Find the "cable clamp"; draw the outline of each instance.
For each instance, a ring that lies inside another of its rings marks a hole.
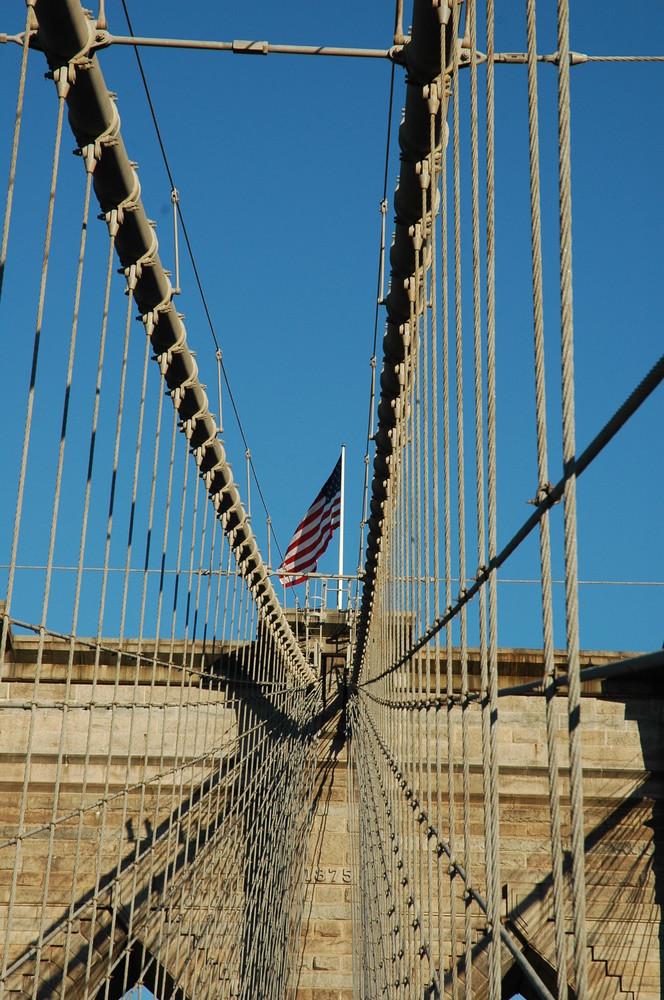
[[[185,434],[188,442],[190,442],[195,429],[200,418],[205,415],[205,410],[200,410],[183,420],[181,420],[180,427],[180,432]]]
[[[112,115],[111,122],[107,128],[97,137],[93,141],[74,151],[77,154],[82,156],[84,160],[87,172],[91,174],[94,170],[97,162],[101,159],[103,146],[109,147],[116,144],[120,128],[120,119],[116,105],[112,103],[111,108]]]
[[[206,489],[210,489],[217,473],[219,472],[223,472],[226,467],[225,458],[216,462],[211,468],[204,471],[201,475],[204,482]]]
[[[53,79],[56,85],[57,93],[59,98],[66,99],[71,85],[75,83],[76,77],[76,67],[71,61],[66,64],[58,67],[44,75],[47,78]]]
[[[117,235],[119,227],[122,224],[124,217],[123,207],[119,206],[97,216],[102,221],[106,221],[110,237],[114,239]]]
[[[161,354],[154,357],[160,367],[161,375],[165,377],[172,362],[172,354],[173,356],[172,348]]]
[[[179,410],[182,401],[187,387],[186,383],[176,386],[169,391],[175,410]]]
[[[553,487],[552,482],[548,481],[540,485],[534,498],[526,501],[526,503],[535,506],[539,506],[544,501],[551,491]],[[558,504],[560,501],[556,501]]]
[[[471,65],[471,60],[472,52],[468,38],[461,38],[458,43],[458,53],[459,69]],[[474,54],[475,56],[476,65],[481,65],[487,61],[486,54],[476,49]]]
[[[150,338],[154,329],[155,323],[155,316],[151,311],[145,314],[141,314],[136,318],[143,323],[146,335]]]
[[[141,193],[141,187],[136,168],[136,164],[132,162],[131,167],[133,178],[133,184],[132,189],[128,196],[120,202],[118,207],[128,211],[135,211],[140,201]],[[108,145],[112,144],[109,141]]]
[[[432,0],[432,7],[437,10],[439,22],[442,24],[447,25],[451,14],[452,4],[447,0]]]
[[[412,240],[416,252],[421,250],[423,240],[422,237],[422,227],[420,222],[416,222],[415,224],[409,227],[408,233]],[[412,283],[412,301],[415,301],[415,283],[414,278],[408,279],[407,280]],[[409,286],[409,301],[411,298],[411,290]]]
[[[423,86],[422,93],[423,97],[427,102],[430,115],[436,115],[440,107],[441,88],[439,78]]]
[[[191,450],[191,452],[196,462],[197,467],[200,469],[201,466],[206,453],[211,444],[217,440],[216,434],[207,438],[207,439]]]
[[[220,508],[223,500],[224,494],[229,492],[231,487],[229,483],[210,497],[216,512],[218,514]],[[223,526],[225,527],[226,515],[224,511],[221,516]]]
[[[87,174],[93,173],[97,163],[101,157],[101,145],[98,139],[82,147],[73,149],[74,154],[83,158]]]
[[[90,51],[96,52],[98,50],[110,46],[112,43],[112,37],[109,31],[101,28],[100,24],[94,34],[94,38],[90,46]]]
[[[127,287],[124,294],[129,294],[130,291],[133,292],[136,286],[138,278],[140,278],[142,271],[142,266],[140,262],[136,262],[123,269],[121,269],[119,273],[123,273],[127,282]]]
[[[151,245],[145,253],[131,266],[135,266],[137,270],[137,277],[140,278],[144,267],[153,267],[158,254],[158,239],[153,227],[151,229],[152,238]],[[168,290],[166,295],[159,304],[155,306],[155,310],[164,309],[169,305],[172,299],[172,286],[168,280]]]
[[[570,66],[586,63],[588,58],[587,54],[577,52],[570,50],[569,55]],[[542,61],[551,63],[559,66],[560,58],[559,50],[553,53],[544,57],[540,57]]]
[[[428,160],[425,159],[420,161],[415,164],[415,172],[420,178],[420,187],[424,189],[428,188],[430,180],[429,167]],[[420,249],[419,248],[416,243],[416,249]],[[418,223],[416,227],[422,224]]]

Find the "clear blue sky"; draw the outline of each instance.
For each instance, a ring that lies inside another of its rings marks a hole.
[[[141,50],[151,94],[219,341],[256,466],[282,548],[335,463],[342,441],[347,444],[346,568],[356,569],[363,479],[390,72],[388,62]],[[579,452],[661,354],[664,283],[661,279],[663,230],[661,110],[664,96],[663,64],[576,66],[572,71],[574,270],[578,448]],[[525,66],[496,68],[497,155],[499,540],[505,542],[530,511],[525,502],[536,490],[530,289]],[[661,389],[579,484],[579,559],[581,580],[663,581],[664,545],[662,527],[664,402]],[[2,524],[11,524],[15,499],[14,478],[35,316],[35,255],[42,237],[55,102],[52,83],[43,82],[44,63],[36,52],[31,62],[8,273],[0,310],[0,334],[7,373],[4,401],[16,430],[3,438]],[[208,4],[204,20],[180,1],[133,2],[129,6],[136,34],[388,48],[392,40],[393,12],[381,2]],[[157,221],[162,260],[173,266],[170,189],[131,49],[117,46],[100,54],[108,88],[117,92],[125,144],[139,171],[147,213]],[[664,641],[664,587],[582,586],[581,643],[586,648],[655,649]],[[547,334],[549,346],[550,477],[555,481],[561,473],[557,266],[556,70],[548,65],[540,70]],[[664,37],[664,9],[659,0],[642,3],[635,14],[620,2],[572,4],[572,49],[590,54],[656,53]],[[500,590],[500,644],[537,646],[541,642],[537,586],[504,584]],[[215,350],[188,264],[182,256],[180,306],[202,375],[215,397]],[[0,112],[0,182],[5,188],[20,49],[0,46],[0,74],[4,98]],[[499,51],[525,50],[525,4],[508,4],[498,15],[496,46]],[[55,318],[61,294],[68,328],[70,298],[59,250],[53,258],[47,309]],[[65,203],[79,205],[84,175],[66,140],[63,167]],[[510,580],[538,577],[536,536],[501,574]],[[244,494],[244,452],[226,399],[224,417],[227,448]],[[540,3],[539,50],[552,53],[557,45],[549,4]],[[3,7],[0,31],[21,31],[25,7],[17,2]],[[64,245],[74,249],[77,210],[56,216]],[[106,0],[109,29],[117,35],[128,32],[119,0]],[[393,126],[398,125],[404,92],[403,72],[396,69]],[[390,200],[399,168],[394,130],[387,189]],[[466,278],[464,328],[472,336],[470,282]],[[557,589],[557,642],[563,642],[562,589]],[[263,520],[253,494],[254,524],[264,552]],[[50,372],[47,352],[39,376],[47,399]],[[105,226],[89,236],[104,257]],[[95,363],[82,346],[79,378]],[[337,559],[332,547],[319,568],[334,571]],[[553,514],[553,537],[560,543],[560,507]],[[50,422],[57,428],[61,393],[58,389]],[[553,577],[562,578],[562,560],[557,555]],[[8,554],[7,529],[3,527],[2,559]],[[379,320],[379,364],[384,317]]]

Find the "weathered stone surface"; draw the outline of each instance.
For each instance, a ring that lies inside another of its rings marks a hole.
[[[67,713],[62,712],[67,644],[50,641],[37,688],[34,679],[35,639],[14,639],[11,659],[0,682],[0,944],[4,943],[11,911],[8,993],[32,995],[36,973],[39,998],[58,994],[64,969],[68,994],[81,997],[88,964],[93,989],[109,973],[109,958],[127,943],[130,923],[139,945],[156,949],[164,898],[177,900],[178,921],[168,955],[161,955],[162,992],[168,993],[168,981],[203,982],[215,998],[238,996],[238,971],[221,940],[205,938],[210,916],[220,910],[233,922],[246,890],[240,872],[247,851],[256,863],[263,842],[260,828],[249,845],[237,821],[242,789],[220,787],[221,804],[226,800],[235,822],[215,826],[194,793],[211,777],[202,762],[215,752],[221,761],[238,736],[238,719],[219,690],[168,685],[166,667],[140,669],[112,657],[101,665],[94,698],[90,687],[90,650],[75,651]],[[654,677],[586,686],[582,700],[589,998],[660,998],[663,948],[661,909],[664,896],[664,721],[661,683]],[[554,953],[544,700],[534,694],[501,698],[499,705],[501,876],[504,924],[515,932],[528,956],[551,974]],[[351,895],[359,886],[352,864],[345,722],[339,711],[332,712],[321,734],[314,786],[314,816],[304,869],[304,908],[296,952],[296,995],[299,1000],[349,1000],[353,995]],[[404,769],[417,791],[423,779],[418,753],[440,758],[441,772],[430,789],[441,831],[448,830],[446,746],[448,718],[460,736],[460,708],[422,721]],[[480,711],[470,710],[473,882],[484,892],[483,788]],[[499,665],[504,684],[534,679],[542,669],[539,654],[503,651]],[[564,845],[569,850],[569,792],[566,712],[562,698],[557,717]],[[217,836],[234,837],[234,867],[220,871],[206,845]],[[480,1000],[486,996],[485,957],[477,948],[472,994]],[[448,995],[453,947],[447,930],[441,951]],[[429,920],[426,851],[422,851],[422,920]],[[506,955],[503,972],[513,990],[526,989]],[[572,956],[569,853],[565,861],[568,886],[565,922]],[[441,883],[444,923],[449,928],[449,879]],[[177,838],[157,836],[180,810]],[[66,933],[49,934],[75,901]],[[455,739],[454,776],[461,789],[460,738]],[[463,942],[457,938],[454,958],[463,983]],[[483,917],[473,914],[473,944],[480,942]],[[463,850],[462,812],[457,804],[457,848]],[[459,879],[455,885],[459,926],[464,912]],[[88,900],[99,872],[100,882],[94,913]],[[432,887],[432,917],[438,913],[438,883]],[[598,662],[601,654],[587,654],[585,662]],[[27,792],[22,820],[21,805],[25,781]],[[337,688],[328,686],[329,707]],[[195,852],[201,861],[190,867]]]

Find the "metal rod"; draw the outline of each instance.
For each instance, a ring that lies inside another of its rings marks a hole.
[[[341,582],[343,578],[343,557],[344,535],[344,498],[345,488],[345,444],[341,445],[341,459],[340,508],[339,541],[338,574],[337,601],[337,609],[342,611],[343,601],[343,590]]]
[[[180,281],[179,258],[178,223],[178,213],[179,193],[175,187],[171,192],[171,199],[173,207],[174,244],[175,286],[173,290],[174,294],[181,294]]]
[[[348,580],[352,581],[361,578],[361,573],[344,574],[322,573],[315,572],[306,574],[307,579],[319,579],[327,581]],[[279,572],[277,570],[273,570],[268,574],[272,576],[279,576]]]
[[[236,54],[266,55],[270,54],[315,55],[339,57],[387,59],[397,61],[404,47],[401,43],[386,49],[379,49],[356,47],[314,46],[274,44],[267,41],[235,40],[229,42],[189,39],[176,39],[142,36],[116,36],[104,30],[96,32],[93,49],[97,50],[114,44],[121,45],[214,51],[230,51]],[[574,65],[590,62],[664,62],[664,55],[588,55],[584,53],[570,52],[570,63]],[[506,65],[527,65],[527,53],[505,52],[493,54],[494,63]],[[13,34],[0,32],[0,44],[13,43],[23,46],[24,32]],[[539,63],[558,64],[558,52],[548,54],[539,54],[536,58]],[[31,31],[30,47],[40,48],[35,42],[37,31]],[[486,55],[478,51],[478,65],[486,61]],[[462,57],[461,66],[466,65]]]
[[[206,40],[129,36],[117,36],[105,31],[100,31],[95,34],[95,49],[114,44],[119,45],[189,49],[209,51],[228,51],[238,54],[266,55],[271,54],[310,55],[363,58],[392,59],[402,46],[394,46],[389,49],[359,48],[347,47],[277,44],[270,43],[266,40],[234,40],[230,42]]]

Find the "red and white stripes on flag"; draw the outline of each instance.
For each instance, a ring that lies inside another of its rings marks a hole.
[[[286,587],[291,587],[304,581],[307,574],[315,571],[319,557],[324,553],[335,530],[340,525],[341,493],[341,467],[342,461],[340,457],[332,473],[322,488],[297,528],[291,541],[288,546],[283,562],[277,571],[279,578]]]

